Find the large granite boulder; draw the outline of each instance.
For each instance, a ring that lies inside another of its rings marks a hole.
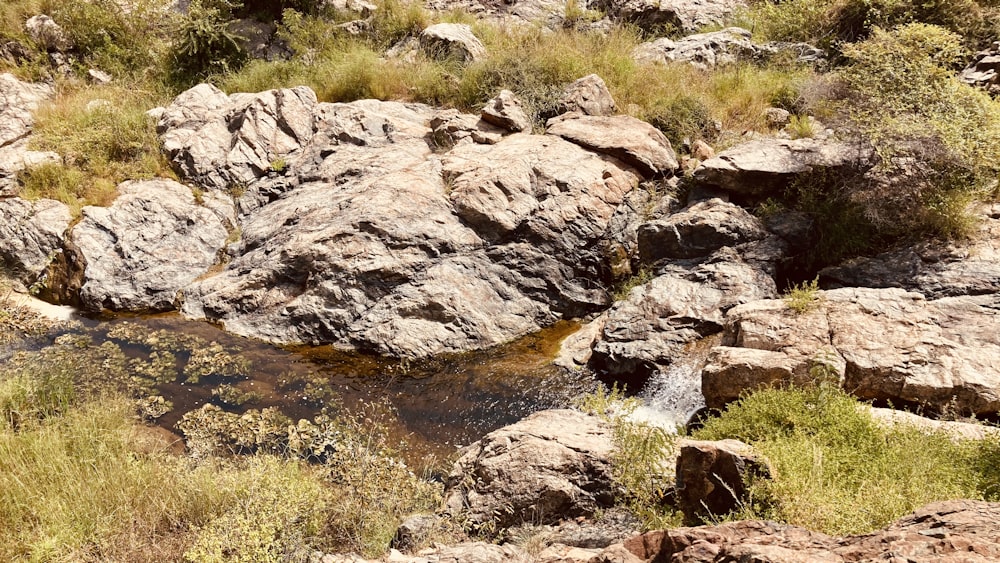
[[[772,195],[778,195],[797,178],[811,172],[848,175],[862,173],[872,165],[870,151],[863,146],[810,138],[791,140],[772,138],[762,138],[732,147],[701,163],[692,175],[698,183],[723,189],[739,195],[764,197]]]
[[[796,313],[784,300],[769,300],[747,303],[727,312],[723,345],[715,349],[702,373],[703,390],[708,406],[717,408],[738,398],[740,393],[771,384],[802,383],[821,377],[841,382],[844,387],[862,399],[891,400],[895,405],[918,404],[932,411],[950,402],[963,414],[994,415],[1000,408],[1000,295],[951,297],[927,301],[922,295],[897,289],[846,288],[820,292],[811,309]]]
[[[486,57],[486,50],[483,44],[474,34],[468,24],[440,23],[429,26],[419,36],[420,47],[427,56],[440,59],[455,59],[466,64]]]
[[[1000,504],[969,500],[958,500],[932,503],[880,530],[864,535],[836,538],[794,526],[762,521],[741,521],[717,525],[648,532],[625,541],[624,548],[639,561],[682,561],[686,563],[714,563],[724,561],[743,561],[759,563],[842,563],[868,561],[905,561],[909,563],[986,563],[1000,558]],[[613,546],[606,551],[613,552],[619,548]]]
[[[119,196],[110,207],[84,207],[81,221],[72,229],[70,239],[83,273],[79,295],[82,305],[89,310],[142,311],[174,310],[178,293],[218,262],[236,219],[232,203],[227,196],[209,192],[196,199],[190,188],[170,180],[151,180],[125,183],[119,186]]]
[[[230,97],[212,85],[200,84],[179,95],[161,114],[157,127],[166,153],[174,169],[183,177],[205,188],[226,191],[241,191],[249,184],[265,176],[280,162],[286,162],[311,139],[315,128],[316,96],[306,87],[269,91],[256,94],[235,94]]]
[[[559,113],[577,112],[593,116],[609,116],[614,114],[616,110],[616,104],[610,92],[602,78],[595,74],[590,74],[575,81],[566,87],[560,99],[558,109]]]
[[[28,287],[35,283],[44,272],[52,260],[54,255],[62,250],[64,234],[72,219],[69,208],[61,202],[45,199],[30,201],[19,198],[0,199],[0,259],[7,273],[12,274],[16,280]]]
[[[496,430],[464,450],[446,481],[445,506],[449,514],[473,527],[500,529],[523,523],[550,524],[564,519],[590,515],[600,509],[612,506],[615,491],[609,461],[612,449],[611,429],[602,419],[571,410],[550,410],[537,413],[513,425]]]
[[[766,238],[768,234],[760,220],[742,208],[717,198],[696,202],[679,211],[664,218],[644,223],[638,228],[638,248],[641,261],[650,264],[665,259],[682,259],[706,256],[724,247],[734,247]]]
[[[227,249],[234,257],[225,268],[185,288],[182,311],[190,317],[214,320],[232,332],[282,343],[333,343],[340,347],[410,357],[486,348],[532,332],[562,317],[581,316],[608,306],[611,265],[606,242],[617,235],[616,219],[640,177],[620,161],[551,135],[506,134],[479,118],[412,104],[367,100],[343,104],[311,103],[312,93],[282,90],[253,95],[220,96],[211,86],[199,86],[181,95],[163,114],[159,128],[182,176],[210,191],[226,186],[239,203],[241,240]],[[292,135],[283,123],[289,119],[302,126]],[[247,108],[253,107],[257,125],[248,125]],[[297,110],[281,117],[294,98]],[[243,147],[237,154],[223,147]]]

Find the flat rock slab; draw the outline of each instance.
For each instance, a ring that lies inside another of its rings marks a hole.
[[[690,34],[702,27],[721,24],[738,9],[747,5],[741,0],[592,0],[589,4],[590,9],[600,9],[614,18],[626,20],[650,31],[662,31],[662,27],[674,27]]]
[[[561,137],[590,150],[610,155],[633,167],[646,177],[670,175],[679,167],[674,151],[664,134],[650,124],[630,116],[593,116],[575,112],[571,112],[551,119],[547,123],[547,134]]]
[[[676,41],[666,38],[662,38],[639,45],[632,54],[637,61],[659,63],[686,62],[703,69],[711,69],[716,67],[754,59],[757,50],[751,41],[751,32],[741,28],[731,27],[719,31],[701,34],[690,35]]]
[[[715,349],[703,371],[703,392],[709,407],[718,408],[738,398],[741,393],[770,384],[804,383],[819,377],[835,378],[859,398],[891,400],[897,404],[914,403],[933,409],[953,402],[961,413],[992,416],[1000,409],[1000,295],[954,297],[928,301],[922,295],[897,289],[846,288],[821,292],[812,309],[798,314],[782,300],[765,300],[733,307],[726,316],[723,346]]]
[[[151,180],[138,182],[127,182],[119,186],[119,196],[110,207],[84,207],[82,220],[72,229],[70,240],[83,265],[83,283],[79,291],[82,305],[89,310],[142,311],[172,310],[176,307],[177,293],[217,263],[235,222],[235,209],[227,196],[205,193],[200,203],[189,188],[171,180]]]
[[[640,259],[643,263],[651,264],[664,259],[682,259],[706,256],[724,247],[734,247],[766,238],[768,234],[760,220],[742,208],[717,198],[700,201],[664,218],[644,223],[639,226],[637,239]]]
[[[764,138],[735,146],[701,163],[693,174],[695,180],[699,183],[716,187],[738,194],[756,196],[778,195],[798,177],[811,172],[825,170],[834,173],[842,173],[856,169],[862,171],[868,167],[870,153],[862,147],[838,142],[813,139],[788,140],[773,138]]]

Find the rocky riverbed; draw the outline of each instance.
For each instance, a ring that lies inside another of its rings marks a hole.
[[[822,129],[807,139],[747,132],[716,152],[703,141],[677,148],[652,124],[623,113],[600,76],[585,76],[565,88],[544,124],[531,123],[518,96],[502,89],[477,113],[395,101],[322,102],[308,86],[228,94],[211,84],[198,84],[147,114],[175,177],[125,181],[108,207],[86,206],[78,214],[56,200],[21,197],[18,174],[61,155],[30,149],[36,109],[55,94],[51,87],[2,74],[0,78],[0,256],[12,290],[78,308],[84,315],[43,343],[29,339],[1,350],[7,361],[59,361],[68,354],[92,355],[106,378],[143,396],[143,415],[185,435],[190,451],[267,451],[261,434],[313,461],[324,458],[325,407],[384,398],[398,415],[395,430],[425,444],[409,455],[449,457],[455,445],[465,446],[446,481],[444,507],[430,525],[446,517],[486,536],[533,522],[553,538],[535,554],[511,545],[469,544],[387,555],[389,561],[863,561],[892,552],[899,561],[996,561],[997,504],[965,500],[933,504],[873,534],[839,538],[771,522],[738,522],[637,534],[637,522],[614,513],[613,429],[607,420],[560,407],[601,380],[640,391],[681,427],[703,407],[720,410],[757,388],[832,383],[865,400],[921,412],[996,420],[1000,403],[1000,204],[975,203],[976,232],[966,240],[912,242],[817,269],[814,255],[820,236],[814,217],[788,208],[761,211],[808,178],[839,177],[885,186],[873,147],[853,135]],[[727,440],[714,443],[681,442],[675,460],[658,470],[677,485],[673,500],[692,521],[723,489],[740,498],[746,471],[771,471],[745,444]],[[691,64],[702,70],[737,62],[794,56],[801,64],[826,65],[825,51],[805,44],[752,44],[750,31],[730,29],[648,42],[636,50],[635,60]],[[649,28],[666,24],[688,32],[727,20],[739,2],[592,2],[613,18]],[[469,62],[488,55],[468,26],[446,23],[427,27],[412,48]],[[463,7],[484,18],[537,19],[557,28],[565,14],[561,6],[527,0],[502,5],[438,1],[435,8]],[[994,89],[992,51],[980,53],[962,79]],[[793,301],[783,290],[814,278]],[[947,426],[979,440],[992,433]],[[323,563],[359,558],[316,554]]]

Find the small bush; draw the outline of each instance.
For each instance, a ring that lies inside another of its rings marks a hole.
[[[187,13],[178,25],[171,48],[170,56],[171,72],[175,81],[184,86],[193,84],[212,74],[219,74],[237,70],[248,61],[248,55],[242,47],[241,37],[231,32],[229,27],[234,18],[233,10],[241,4],[228,0],[193,0],[188,8]]]
[[[803,314],[819,306],[820,298],[818,283],[818,277],[816,279],[798,284],[792,285],[784,296],[784,300],[788,308],[799,314]]]
[[[665,99],[652,108],[646,110],[645,115],[646,120],[655,127],[662,131],[675,148],[680,146],[684,139],[694,140],[703,139],[710,142],[714,141],[718,133],[715,129],[715,121],[707,105],[697,98],[687,95],[682,95],[672,99]]]
[[[666,494],[673,485],[674,475],[673,461],[676,457],[676,435],[658,426],[635,420],[631,418],[640,404],[637,399],[627,397],[616,387],[609,390],[602,386],[598,390],[576,399],[576,407],[584,412],[605,418],[612,426],[614,450],[611,461],[614,478],[621,491],[623,505],[637,517],[646,529],[652,529],[676,526],[680,524],[680,516],[666,504]]]

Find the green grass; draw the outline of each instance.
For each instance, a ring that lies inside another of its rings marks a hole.
[[[791,286],[784,296],[784,300],[787,307],[798,314],[802,314],[814,309],[819,306],[821,297],[819,293],[818,278]]]
[[[962,498],[996,498],[1000,475],[995,467],[999,443],[994,439],[984,442],[955,442],[950,435],[906,426],[886,428],[877,424],[861,404],[837,388],[823,383],[811,389],[772,389],[759,391],[745,397],[705,423],[693,436],[699,439],[737,438],[751,444],[775,466],[774,479],[751,482],[752,499],[741,512],[730,517],[773,519],[832,534],[862,534],[881,527],[924,504],[939,500]]]
[[[83,205],[106,205],[116,197],[116,185],[123,181],[148,179],[159,176],[173,177],[172,172],[161,153],[153,122],[145,115],[145,111],[165,101],[161,94],[115,86],[95,87],[65,81],[53,101],[42,106],[37,113],[31,148],[35,150],[54,151],[62,157],[62,162],[45,164],[27,170],[21,174],[22,196],[31,199],[45,197],[62,201],[78,211]]]

